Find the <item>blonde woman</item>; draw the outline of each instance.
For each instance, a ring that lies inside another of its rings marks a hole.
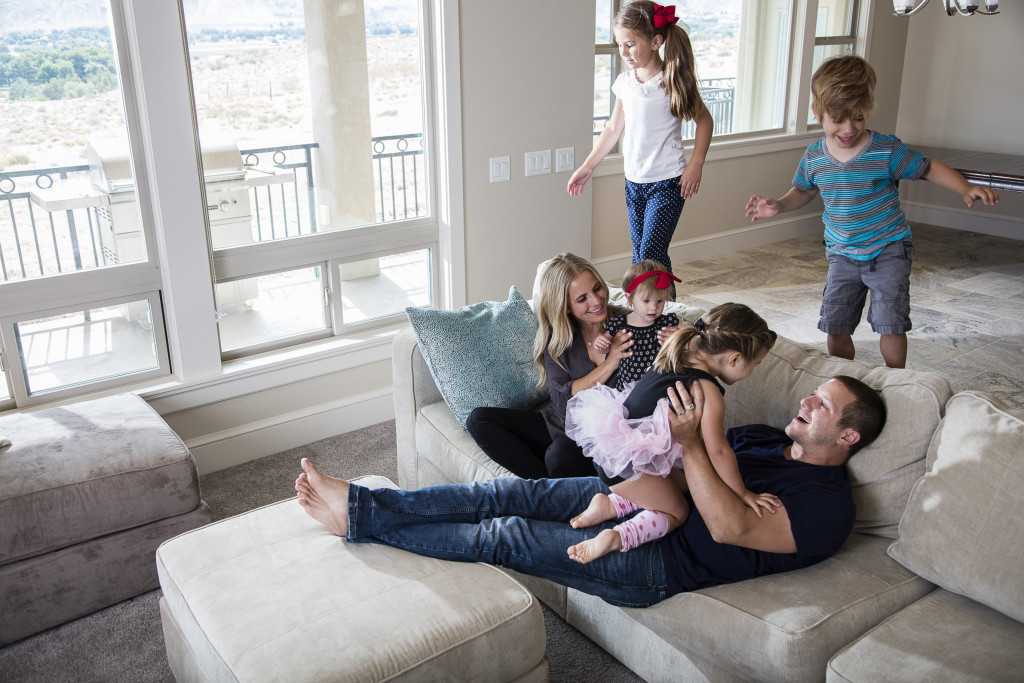
[[[621,360],[631,355],[632,339],[628,330],[619,331],[609,344],[601,340],[609,313],[608,290],[596,268],[585,259],[570,253],[563,253],[550,260],[541,276],[538,297],[538,329],[534,344],[535,360],[540,371],[539,387],[546,385],[552,402],[541,412],[485,407],[473,409],[468,419],[467,428],[482,450],[496,462],[520,477],[532,479],[596,475],[593,462],[584,456],[579,446],[565,435],[565,411],[568,400],[579,392],[597,385],[613,382]]]

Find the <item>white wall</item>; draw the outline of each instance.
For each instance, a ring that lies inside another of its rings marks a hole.
[[[909,19],[909,31],[896,132],[908,145],[970,151],[966,153],[940,153],[935,156],[955,167],[985,171],[1024,172],[1024,135],[1019,124],[1024,107],[1024,92],[1020,70],[1024,60],[1024,4],[1017,0],[1002,1],[999,16],[948,17],[939,7],[930,7]],[[959,196],[928,182],[914,182],[901,186],[901,198],[909,220],[1020,239],[1024,231],[1024,192],[1002,192],[998,206],[967,209]]]
[[[997,16],[949,17],[937,6],[930,6],[908,19],[909,27],[896,133],[908,144],[1024,155],[1024,136],[1020,123],[1024,106],[1024,89],[1021,68],[1024,63],[1024,1],[1004,0]]]
[[[563,250],[590,257],[591,202],[572,198],[565,191],[570,173],[525,177],[524,153],[552,149],[552,172],[556,148],[574,147],[577,166],[590,150],[593,109],[593,46],[595,6],[593,0],[473,0],[460,2],[461,71],[467,301],[504,300],[512,283],[529,297],[537,263]],[[488,158],[511,156],[511,181],[491,184],[488,178]]]

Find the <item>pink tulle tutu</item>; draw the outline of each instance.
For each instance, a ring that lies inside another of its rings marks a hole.
[[[630,420],[623,404],[632,389],[632,384],[621,391],[602,385],[598,385],[575,395],[568,401],[566,415],[566,434],[580,445],[585,455],[593,459],[609,477],[633,478],[643,473],[666,477],[674,467],[678,467],[681,459],[681,448],[672,440],[668,417],[668,399],[660,400],[653,415]]]

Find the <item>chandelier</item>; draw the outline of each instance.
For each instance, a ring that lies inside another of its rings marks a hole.
[[[993,15],[998,13],[998,0],[941,0],[948,16],[957,14],[968,16],[976,14]],[[910,16],[921,10],[931,0],[920,0],[920,4],[915,5],[919,0],[893,0],[894,16]],[[980,9],[979,1],[984,3],[984,9]]]

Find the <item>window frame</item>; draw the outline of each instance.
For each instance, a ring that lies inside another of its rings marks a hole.
[[[263,348],[243,358],[221,355],[214,299],[214,265],[221,280],[264,270],[270,257],[262,244],[211,250],[208,215],[181,2],[153,3],[148,0],[109,0],[114,33],[142,228],[147,241],[147,261],[64,275],[59,282],[40,280],[5,283],[0,303],[0,324],[14,316],[36,317],[37,311],[90,306],[118,297],[139,298],[145,293],[159,292],[167,361],[160,375],[143,380],[135,375],[116,386],[83,385],[67,395],[67,399],[111,390],[140,391],[157,403],[181,409],[319,375],[327,368],[353,367],[388,356],[392,333],[407,323],[402,315],[333,328],[323,337]],[[424,74],[424,140],[428,144],[429,216],[317,234],[317,240],[296,244],[283,239],[271,248],[301,266],[363,260],[370,257],[419,249],[429,249],[433,306],[450,309],[466,304],[464,215],[462,170],[458,0],[421,0],[421,57]],[[30,405],[12,390],[10,399],[0,399],[0,411]],[[11,380],[20,361],[0,354],[0,367]],[[40,403],[58,400],[49,392]],[[272,269],[281,270],[279,258]]]
[[[80,396],[85,389],[87,393],[104,391],[128,384],[137,384],[169,376],[170,362],[164,326],[157,323],[163,318],[160,292],[156,290],[142,293],[126,294],[107,299],[92,299],[78,303],[66,303],[41,310],[32,310],[5,317],[0,323],[0,338],[5,349],[11,349],[18,358],[6,357],[6,365],[10,366],[10,379],[12,398],[19,407],[29,407]],[[78,312],[85,310],[146,301],[150,309],[150,317],[157,368],[110,376],[105,378],[67,385],[61,388],[30,393],[22,356],[20,339],[15,329],[18,324],[29,320]]]

